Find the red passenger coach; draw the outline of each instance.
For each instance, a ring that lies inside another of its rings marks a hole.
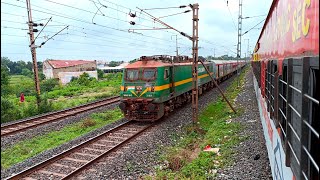
[[[252,65],[255,79],[254,83],[269,157],[272,173],[274,179],[319,179],[320,153],[320,142],[319,138],[320,128],[319,105],[319,0],[274,0],[272,4],[265,23],[255,47]]]

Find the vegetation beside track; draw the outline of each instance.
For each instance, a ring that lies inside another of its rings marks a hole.
[[[54,131],[40,136],[35,137],[31,139],[22,141],[7,149],[1,152],[1,170],[2,168],[6,169],[13,165],[23,161],[38,154],[42,152],[56,147],[64,143],[72,140],[91,131],[95,130],[103,126],[111,123],[116,121],[122,117],[123,117],[122,112],[118,108],[113,110],[109,110],[101,113],[93,113],[87,118],[77,123],[72,124],[65,127],[58,131]]]
[[[243,128],[238,122],[233,122],[232,119],[244,113],[242,108],[234,103],[237,96],[243,89],[245,81],[244,77],[249,68],[247,67],[242,72],[240,76],[240,88],[237,87],[237,79],[235,78],[230,86],[226,90],[225,94],[229,101],[233,101],[233,105],[237,111],[235,115],[226,102],[220,96],[217,101],[210,104],[200,114],[198,124],[195,126],[191,125],[185,128],[185,134],[181,135],[174,135],[177,139],[178,144],[172,147],[167,147],[163,150],[166,152],[159,159],[165,163],[162,165],[156,168],[156,177],[146,176],[143,178],[148,179],[206,179],[214,177],[217,168],[224,167],[232,163],[231,155],[233,154],[232,147],[240,143],[245,137],[240,137],[236,134]],[[207,152],[203,151],[204,147],[209,145],[213,148],[219,148],[219,152]]]
[[[41,106],[38,110],[36,103],[36,99],[33,80],[29,77],[21,75],[14,75],[10,76],[8,86],[5,92],[1,96],[1,123],[29,117],[48,112],[69,108],[107,97],[119,95],[122,77],[122,73],[118,73],[114,74],[110,74],[104,75],[103,79],[98,80],[87,77],[79,78],[62,87],[55,79],[50,79],[41,81]],[[20,93],[24,93],[26,102],[20,103]]]

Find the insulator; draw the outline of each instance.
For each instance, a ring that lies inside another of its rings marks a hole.
[[[33,29],[33,32],[38,32],[38,29]]]
[[[35,27],[37,27],[39,25],[36,23],[31,24]]]
[[[130,12],[129,11],[129,15],[134,18],[135,16],[136,18],[136,13],[134,14]]]
[[[178,7],[180,8],[185,8],[186,6],[185,5],[181,5],[181,6]]]
[[[135,25],[135,22],[132,21],[128,22],[132,25]]]

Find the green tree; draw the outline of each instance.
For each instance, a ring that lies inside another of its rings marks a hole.
[[[32,78],[33,74],[34,73],[30,70],[26,68],[23,68],[21,72],[22,75]]]
[[[110,61],[109,66],[110,67],[115,67],[119,65],[120,63],[116,61]]]
[[[136,62],[137,60],[138,59],[134,59],[128,62],[131,63],[129,64]]]
[[[44,81],[39,85],[41,85],[41,89],[43,92],[47,92],[52,91],[52,90],[54,87],[59,85],[59,81],[56,79],[49,79]]]
[[[1,96],[6,94],[8,89],[9,79],[9,72],[7,66],[1,64]]]

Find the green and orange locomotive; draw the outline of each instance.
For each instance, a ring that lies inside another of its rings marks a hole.
[[[185,56],[180,56],[178,59],[172,56],[162,55],[158,55],[154,56],[142,56],[138,61],[126,66],[123,71],[123,78],[120,95],[121,99],[120,108],[128,120],[145,121],[154,121],[159,119],[166,114],[172,111],[176,108],[190,101],[191,101],[192,79],[192,64],[191,59]],[[220,81],[225,78],[229,77],[236,71],[237,63],[234,61],[227,61],[223,62],[205,62],[205,64],[214,78]],[[214,87],[214,84],[211,80],[203,65],[199,63],[198,68],[198,82],[199,96],[205,91]],[[241,62],[242,66],[245,64]]]

